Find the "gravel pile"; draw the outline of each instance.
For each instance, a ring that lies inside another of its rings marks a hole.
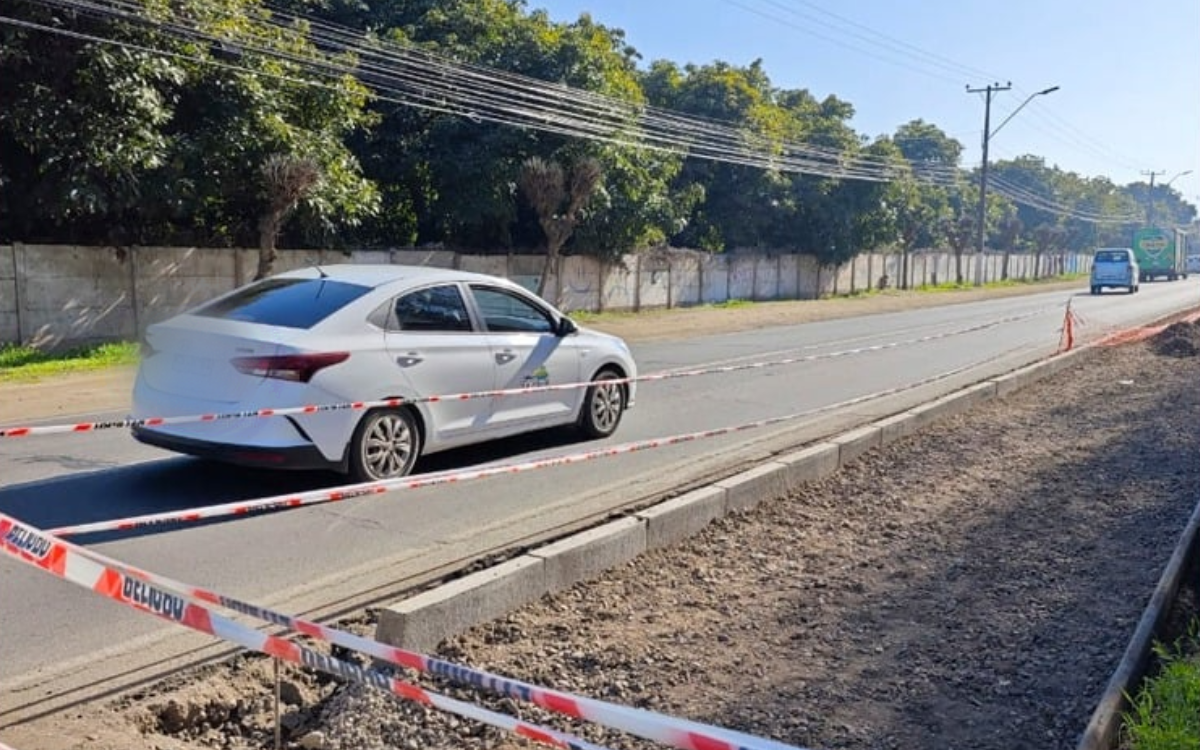
[[[656,553],[441,644],[442,656],[551,687],[734,728],[808,748],[1003,749],[1073,747],[1130,637],[1200,491],[1200,324],[1179,324],[1144,343],[1102,350],[1079,367],[868,455],[832,477],[750,512],[719,520],[686,544]],[[524,742],[364,688],[323,681],[288,670],[292,703],[285,707],[285,746],[321,750],[516,747]],[[145,747],[270,748],[269,662],[241,660],[240,675],[226,669],[176,692],[158,691],[119,706]],[[486,704],[531,721],[551,724],[614,748],[650,747],[627,735],[571,724],[526,704],[491,698]],[[167,727],[162,716],[172,699],[184,720]],[[479,695],[425,680],[437,690],[474,700]],[[231,684],[247,694],[230,697]]]

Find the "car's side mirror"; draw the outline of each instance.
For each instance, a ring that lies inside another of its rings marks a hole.
[[[563,317],[559,319],[557,331],[557,336],[564,337],[570,335],[578,331],[578,327],[569,317]]]

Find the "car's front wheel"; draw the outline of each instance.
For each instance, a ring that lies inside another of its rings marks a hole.
[[[413,413],[406,409],[383,409],[370,412],[363,417],[355,431],[350,448],[349,472],[354,481],[365,482],[396,478],[407,475],[412,469],[420,452],[420,434]]]
[[[617,381],[620,376],[616,371],[606,369],[597,374],[593,379],[593,384],[587,390],[578,423],[582,433],[591,438],[604,438],[613,434],[617,428],[625,411],[626,401],[625,388]]]

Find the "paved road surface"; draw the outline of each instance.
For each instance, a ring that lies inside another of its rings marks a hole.
[[[97,535],[85,540],[107,554],[154,571],[296,613],[328,614],[380,599],[483,555],[565,531],[623,506],[658,496],[759,459],[769,452],[889,413],[1054,352],[1067,299],[1087,324],[1078,333],[1086,339],[1118,326],[1131,326],[1200,302],[1200,280],[1145,285],[1137,296],[1060,292],[637,346],[634,351],[643,372],[812,354],[907,340],[1034,312],[1026,320],[924,343],[794,365],[646,384],[611,444],[745,422],[819,407],[991,359],[963,376],[833,416],[571,466],[463,484],[398,493],[229,522],[166,528],[136,535]],[[105,686],[165,673],[179,662],[166,660],[189,649],[193,659],[220,653],[217,647],[7,560],[0,562],[0,654],[5,690],[0,696],[1,725],[44,708],[102,693]],[[336,484],[336,475],[284,474],[225,467],[162,453],[116,433],[0,441],[0,510],[42,527],[230,501]],[[556,432],[433,457],[418,466],[418,471],[454,469],[596,448],[602,442],[563,444],[570,433]]]

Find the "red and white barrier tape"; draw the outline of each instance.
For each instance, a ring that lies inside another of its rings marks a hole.
[[[535,394],[554,391],[577,390],[593,386],[591,381],[416,397],[409,399],[394,398],[378,400],[259,409],[243,411],[192,415],[164,416],[37,426],[17,426],[0,429],[0,439],[55,434],[83,434],[118,428],[153,427],[190,423],[218,422],[239,419],[302,415],[348,410],[359,411],[375,408],[394,408],[404,404],[431,403]],[[1007,317],[964,328],[898,341],[806,356],[704,368],[660,372],[608,381],[614,383],[641,383],[776,367],[844,357],[914,345],[979,331],[1041,315],[1049,308],[1042,308],[1035,311]]]
[[[547,710],[630,733],[645,739],[681,748],[698,746],[712,747],[711,742],[726,742],[732,747],[789,747],[750,735],[671,716],[550,689],[423,654],[384,644],[377,641],[248,603],[215,592],[141,570],[85,547],[73,547],[71,551],[89,558],[101,565],[118,569],[130,576],[197,601],[218,606],[323,642],[344,647],[392,664],[446,679],[463,686],[487,690],[507,697],[532,703]]]
[[[68,581],[136,609],[263,654],[387,691],[399,697],[484,723],[551,746],[584,750],[603,750],[573,735],[533,725],[470,703],[443,696],[374,669],[366,668],[320,653],[289,640],[250,628],[190,600],[193,596],[330,643],[344,642],[348,647],[376,654],[396,664],[444,676],[472,686],[491,688],[572,717],[619,729],[684,750],[732,750],[739,748],[770,750],[798,750],[790,745],[726,729],[549,690],[393,648],[323,626],[291,618],[134,569],[121,563],[109,564],[108,559],[0,514],[0,548],[11,556]]]
[[[256,652],[383,690],[403,699],[413,701],[509,731],[521,736],[560,748],[602,750],[598,747],[571,735],[525,723],[503,714],[431,692],[378,671],[363,667],[317,652],[285,639],[255,630],[153,585],[130,576],[115,568],[103,565],[82,554],[75,546],[0,514],[0,549],[19,560],[127,606]]]
[[[626,443],[585,452],[477,469],[379,481],[202,507],[184,511],[171,511],[60,527],[47,532],[59,536],[67,536],[108,531],[125,531],[165,524],[198,521],[309,506],[392,492],[474,480],[566,465],[705,439],[773,425],[855,405],[943,380],[1005,356],[1010,352],[1005,353],[914,382],[808,410],[726,427]]]

